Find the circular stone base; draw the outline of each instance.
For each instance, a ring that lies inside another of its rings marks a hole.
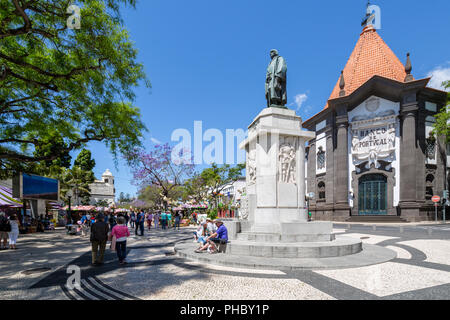
[[[270,270],[282,270],[286,271],[299,270],[324,269],[336,269],[360,267],[382,263],[389,261],[397,257],[396,252],[386,248],[379,246],[367,244],[362,244],[362,251],[358,253],[339,257],[317,258],[275,258],[259,257],[221,253],[212,254],[206,253],[197,253],[193,252],[199,247],[196,243],[188,242],[177,243],[175,248],[177,255],[183,258],[204,263],[239,268],[244,268]]]
[[[284,243],[243,241],[235,240],[230,242],[227,246],[227,254],[234,255],[273,258],[323,258],[344,256],[359,253],[362,249],[362,241],[358,239],[348,238],[341,238],[333,241],[309,242]]]

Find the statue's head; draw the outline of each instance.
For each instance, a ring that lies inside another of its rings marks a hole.
[[[270,55],[272,59],[277,56],[278,56],[278,51],[276,49],[272,49],[270,52]]]

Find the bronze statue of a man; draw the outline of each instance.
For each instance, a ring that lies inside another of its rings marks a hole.
[[[286,62],[284,58],[278,55],[278,51],[274,49],[269,52],[272,59],[267,69],[265,90],[267,103],[268,107],[285,107],[287,102],[286,83],[287,66]]]

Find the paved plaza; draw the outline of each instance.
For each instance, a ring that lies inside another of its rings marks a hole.
[[[402,225],[372,224],[349,224],[335,223],[333,231],[338,235],[362,239],[364,244],[374,244],[396,251],[397,257],[385,263],[362,267],[341,269],[324,269],[292,271],[243,269],[201,263],[184,259],[174,255],[174,246],[181,241],[193,242],[192,236],[193,227],[183,228],[179,231],[172,230],[147,230],[144,237],[132,235],[128,242],[128,264],[122,267],[118,264],[116,254],[107,247],[104,266],[90,267],[90,245],[87,237],[67,235],[63,229],[42,234],[20,235],[17,251],[0,251],[0,299],[15,300],[25,299],[48,300],[128,300],[132,299],[155,300],[205,300],[215,295],[216,299],[243,300],[333,300],[364,299],[368,300],[387,299],[450,299],[450,224],[406,224]],[[66,268],[71,264],[81,267],[81,289],[68,290],[65,285],[69,276]]]

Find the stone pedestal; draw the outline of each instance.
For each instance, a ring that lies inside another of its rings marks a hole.
[[[249,126],[249,137],[239,146],[247,151],[247,189],[249,217],[252,226],[250,231],[246,232],[248,240],[255,239],[279,242],[299,242],[328,241],[332,240],[332,222],[308,222],[308,216],[305,198],[305,143],[315,137],[315,132],[302,130],[302,120],[293,110],[278,108],[267,108],[262,111]]]

